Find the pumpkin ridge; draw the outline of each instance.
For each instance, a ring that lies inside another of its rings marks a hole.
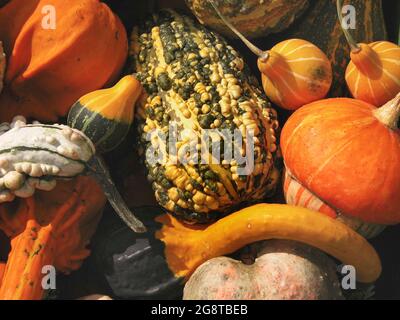
[[[306,182],[306,186],[310,189],[312,189],[312,182],[317,175],[327,166],[329,165],[332,160],[336,157],[339,157],[341,152],[342,152],[352,143],[354,139],[363,134],[362,130],[363,131],[367,129],[365,128],[361,128],[360,124],[359,131],[351,136],[348,136],[346,140],[333,151],[331,156],[324,160],[320,165],[314,172],[310,177],[309,175]],[[373,125],[374,123],[370,121],[370,122],[364,124],[365,127],[368,127],[369,125]],[[355,126],[351,125],[349,127],[353,128]]]

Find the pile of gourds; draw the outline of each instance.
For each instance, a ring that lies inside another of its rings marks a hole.
[[[11,0],[0,6],[0,130],[0,228],[10,240],[11,248],[0,276],[0,299],[43,299],[51,292],[42,286],[43,268],[50,264],[65,275],[79,269],[92,250],[92,255],[86,263],[108,287],[108,292],[98,292],[117,298],[251,299],[344,299],[337,273],[337,261],[355,268],[358,282],[370,284],[377,280],[382,270],[379,256],[367,240],[400,221],[400,133],[398,125],[400,114],[400,46],[387,41],[380,1],[346,1],[354,6],[357,15],[372,17],[366,21],[356,20],[356,30],[348,30],[343,23],[343,0],[320,1],[316,4],[306,0],[280,1],[178,1],[173,7],[170,1],[160,1],[144,21],[123,22],[134,27],[129,38],[123,23],[106,3],[96,0]],[[217,155],[202,147],[200,139],[204,130],[214,131],[215,144],[226,148],[227,144],[216,131],[241,134],[243,141],[233,146],[233,160],[220,148]],[[152,206],[139,207],[143,183],[128,176],[135,170],[145,172],[153,191]],[[239,40],[234,47],[247,46],[258,58],[246,60],[232,45],[212,29]],[[261,50],[248,39],[268,35],[266,42],[255,40],[270,50]],[[262,87],[246,63],[257,67],[261,74]],[[177,130],[174,144],[162,139],[159,132],[171,138],[174,124]],[[287,204],[274,204],[273,196],[283,192]],[[246,171],[244,161],[253,156],[253,168]],[[133,154],[139,154],[140,161],[122,163]],[[132,2],[125,5],[143,9],[145,5]],[[325,27],[317,33],[314,27],[322,21]],[[289,112],[293,112],[282,127],[280,123]],[[124,5],[109,0],[111,8]],[[201,151],[201,159],[193,155],[193,151]],[[188,14],[174,11],[178,6]]]

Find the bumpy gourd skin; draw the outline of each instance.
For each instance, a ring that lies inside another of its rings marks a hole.
[[[271,33],[279,32],[285,29],[289,26],[308,8],[309,0],[267,0],[263,1],[257,0],[239,0],[233,1],[221,0],[217,0],[216,3],[221,11],[229,17],[230,19],[246,36],[254,38],[259,37],[264,37]],[[235,35],[223,24],[215,13],[208,1],[202,0],[186,0],[186,3],[201,22],[222,34],[231,37]]]
[[[157,200],[163,207],[188,221],[197,222],[206,222],[214,219],[242,201],[261,199],[274,191],[279,175],[275,165],[278,158],[276,134],[279,126],[276,113],[270,106],[254,77],[250,75],[247,67],[238,53],[219,36],[207,30],[186,16],[182,16],[172,11],[162,11],[132,33],[131,57],[138,72],[137,77],[142,83],[148,95],[137,105],[137,116],[142,145],[140,151],[144,153],[152,148],[162,149],[162,140],[159,145],[151,144],[145,137],[154,129],[161,129],[167,133],[171,122],[176,122],[180,133],[186,129],[194,130],[197,139],[178,137],[177,150],[178,155],[193,143],[199,143],[201,129],[226,129],[232,132],[238,128],[245,138],[247,130],[254,130],[254,169],[250,175],[237,175],[238,165],[233,161],[225,161],[222,147],[220,164],[211,164],[184,163],[168,164],[168,160],[173,159],[170,153],[166,153],[167,162],[154,164],[146,163]],[[244,139],[243,150],[249,143]]]

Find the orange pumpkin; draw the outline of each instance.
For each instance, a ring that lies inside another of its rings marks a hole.
[[[15,115],[22,114],[27,117],[42,121],[55,122],[58,118],[66,115],[71,105],[80,97],[87,93],[100,88],[114,81],[124,64],[127,54],[127,37],[125,29],[117,16],[103,3],[98,0],[12,0],[7,5],[0,9],[0,38],[3,42],[8,59],[4,90],[0,98],[0,121],[10,121]],[[55,11],[55,29],[44,28],[42,24],[51,18],[51,11],[44,10],[52,6]]]
[[[292,110],[298,109],[303,105],[324,98],[328,93],[332,84],[333,77],[331,64],[325,53],[320,50],[317,46],[308,41],[300,39],[293,39],[282,41],[269,50],[263,51],[250,42],[244,35],[235,28],[219,10],[213,0],[208,0],[223,21],[245,44],[252,52],[258,56],[258,67],[262,75],[262,81],[264,90],[268,98],[277,105],[285,109]]]
[[[367,44],[363,43],[357,44],[350,33],[350,31],[342,26],[343,31],[350,46],[351,50],[350,56],[351,60],[347,66],[345,78],[348,87],[353,97],[378,106],[382,105],[394,98],[400,90],[400,46],[387,41],[379,41]],[[342,18],[342,12],[343,0],[337,0],[337,6],[340,22]]]
[[[42,268],[46,265],[52,265],[60,272],[68,273],[79,268],[82,262],[90,253],[86,246],[95,230],[100,217],[105,201],[102,191],[92,179],[87,177],[80,177],[72,181],[59,183],[53,191],[47,192],[37,192],[34,197],[26,199],[18,199],[11,203],[0,205],[0,227],[11,239],[11,249],[2,279],[0,290],[0,300],[9,299],[41,299],[44,293],[42,282],[43,277]]]
[[[301,202],[303,206],[315,209],[317,199],[321,200],[320,211],[330,215],[338,214],[368,223],[388,225],[400,222],[400,132],[397,125],[400,113],[400,93],[397,97],[378,109],[372,105],[360,100],[341,98],[323,100],[304,106],[291,116],[282,130],[281,147],[286,167],[290,174],[308,193],[298,195],[300,188],[293,188],[287,197],[293,204]],[[306,200],[310,195],[314,195],[315,199]],[[323,203],[334,209],[330,210]]]

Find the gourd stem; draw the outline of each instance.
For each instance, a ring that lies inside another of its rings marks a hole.
[[[230,23],[226,17],[222,14],[213,0],[208,0],[208,1],[214,9],[223,22],[241,39],[248,48],[264,62],[268,59],[269,55],[267,51],[264,51],[260,49],[251,42],[235,27]]]
[[[400,47],[400,25],[399,23],[398,37],[398,44]]]
[[[349,30],[344,27],[343,26],[343,19],[342,12],[343,4],[343,0],[337,0],[337,10],[339,22],[342,30],[351,49],[351,51],[355,53],[361,50],[361,48],[356,42],[349,31]]]
[[[393,130],[398,130],[398,124],[400,117],[400,91],[395,98],[388,102],[383,106],[378,109],[374,111],[375,117],[379,119],[378,120],[384,124],[389,128]]]
[[[99,156],[95,155],[90,161],[88,165],[94,178],[99,182],[109,202],[116,212],[125,223],[134,231],[138,233],[142,233],[146,232],[146,228],[140,220],[138,220],[128,207],[112,180],[111,176],[105,163],[103,159]]]

